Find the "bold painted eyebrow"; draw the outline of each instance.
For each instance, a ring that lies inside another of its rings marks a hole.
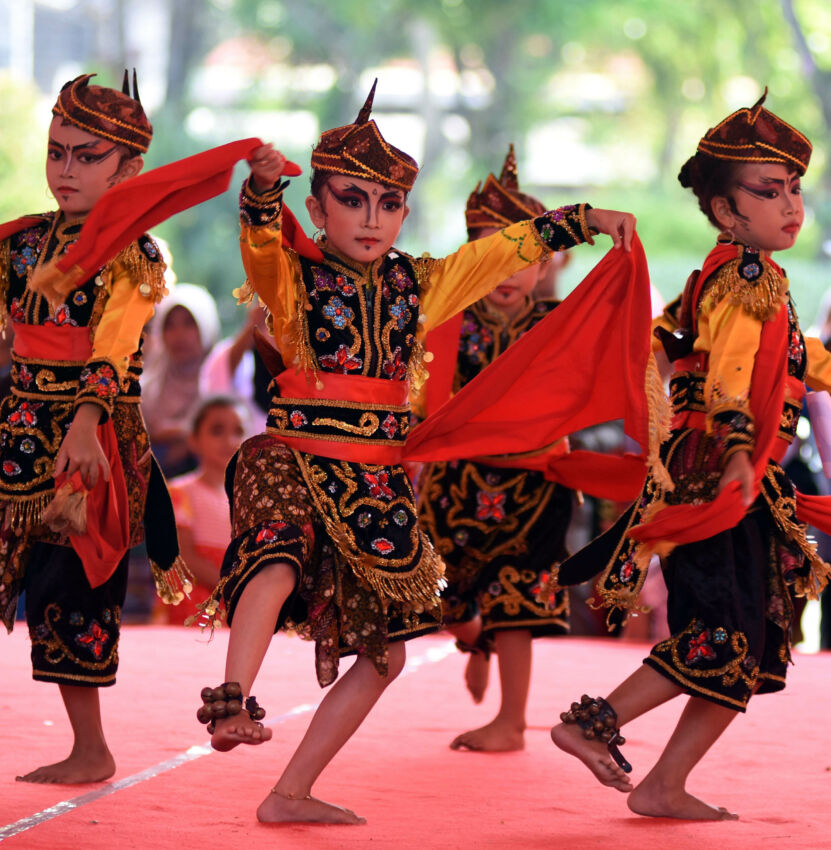
[[[105,140],[98,140],[73,146],[65,145],[58,142],[50,137],[48,143],[51,146],[57,147],[63,150],[69,149],[72,153],[78,150],[97,147],[101,143],[105,143]]]
[[[355,193],[368,200],[370,195],[363,189],[354,184],[350,184],[347,186],[337,189],[330,184],[330,188],[336,195],[340,194]],[[400,190],[394,189],[388,189],[381,194],[381,200],[392,198],[399,200],[403,200],[403,194]]]
[[[369,196],[367,192],[359,187],[353,184],[341,188],[337,188],[330,184],[329,185],[330,190],[338,197],[342,197],[350,193],[358,195],[368,200]]]

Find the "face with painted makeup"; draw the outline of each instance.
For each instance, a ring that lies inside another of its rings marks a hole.
[[[310,195],[306,200],[306,206],[315,227],[324,230],[330,246],[348,258],[364,263],[370,263],[388,252],[397,238],[403,223],[409,212],[404,191],[365,179],[334,173],[325,183],[317,195]]]
[[[120,182],[139,173],[144,163],[140,155],[124,159],[125,147],[89,133],[55,116],[50,124],[46,171],[47,183],[67,221],[76,221],[85,217],[105,191]]]
[[[789,249],[794,245],[804,220],[804,209],[799,174],[783,164],[773,163],[748,163],[737,167],[734,183],[729,197],[717,196],[712,200],[712,209],[721,226],[739,242],[767,253]]]

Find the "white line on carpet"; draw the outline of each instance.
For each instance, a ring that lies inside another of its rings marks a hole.
[[[208,742],[192,746],[186,751],[137,773],[74,798],[60,802],[41,811],[0,828],[0,841],[22,833],[59,816],[144,781],[149,780],[181,765],[215,752]],[[414,673],[427,664],[439,662],[456,651],[453,641],[448,641],[408,660],[399,678]],[[276,726],[294,717],[315,711],[320,702],[301,704],[267,722],[267,726]]]

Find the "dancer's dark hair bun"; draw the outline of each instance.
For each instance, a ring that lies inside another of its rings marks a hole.
[[[697,157],[697,155],[692,156],[683,165],[680,170],[677,178],[682,187],[687,188],[691,188],[693,184],[693,173]]]

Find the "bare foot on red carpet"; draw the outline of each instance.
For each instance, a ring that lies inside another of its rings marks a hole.
[[[40,767],[25,775],[16,777],[17,781],[45,784],[80,784],[96,782],[100,782],[110,778],[115,772],[116,766],[112,755],[107,748],[96,748],[92,750],[74,750],[66,760],[49,765]]]
[[[657,781],[651,781],[648,777],[632,791],[627,800],[628,807],[636,814],[654,817],[664,817],[691,820],[738,820],[738,815],[731,813],[723,807],[713,807],[683,790],[670,790]]]
[[[257,818],[262,823],[279,823],[302,822],[355,825],[365,824],[366,820],[349,809],[325,802],[314,797],[291,798],[272,791],[260,805],[257,811]]]
[[[626,793],[632,791],[632,784],[628,776],[613,760],[605,744],[596,740],[589,740],[584,738],[582,729],[575,725],[562,723],[553,727],[551,731],[552,740],[561,750],[578,758],[587,766],[601,783]]]
[[[474,703],[478,704],[482,702],[489,682],[490,664],[489,659],[483,653],[477,652],[471,652],[469,656],[465,670],[465,681],[467,688],[473,699]]]
[[[252,720],[247,712],[243,711],[236,715],[216,720],[215,725],[215,730],[211,738],[211,745],[213,749],[220,751],[228,751],[240,744],[259,745],[272,738],[272,731],[261,724]]]
[[[499,718],[495,718],[492,722],[480,728],[468,731],[457,736],[449,746],[453,750],[466,749],[475,751],[498,752],[523,750],[525,745],[524,736],[524,728],[520,728]]]

